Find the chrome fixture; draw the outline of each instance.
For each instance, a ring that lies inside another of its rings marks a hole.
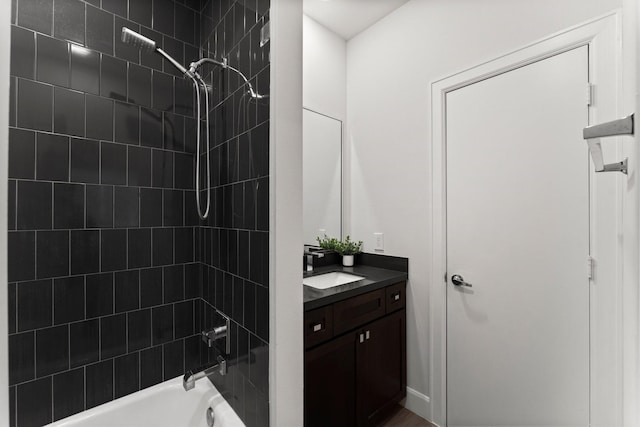
[[[183,378],[183,388],[188,391],[194,388],[196,381],[203,378],[218,372],[221,376],[225,376],[227,373],[227,361],[221,356],[217,356],[217,363],[205,368],[199,368],[196,370],[191,370],[186,373]]]
[[[154,52],[161,55],[183,74],[192,80],[196,94],[198,124],[196,134],[196,167],[194,173],[196,202],[198,214],[201,220],[206,220],[209,216],[211,204],[210,177],[210,148],[209,115],[209,89],[201,76],[196,72],[203,63],[210,63],[235,72],[243,79],[248,88],[248,92],[253,99],[265,99],[269,95],[261,95],[256,92],[251,84],[243,73],[228,64],[226,58],[221,61],[209,58],[203,58],[191,63],[188,70],[169,55],[157,46],[156,42],[126,27],[122,27],[121,41],[145,52]],[[205,151],[207,164],[206,181],[206,189],[207,197],[206,208],[202,212],[201,201],[200,167],[201,157],[201,127],[199,123],[201,116],[201,90],[204,90],[205,108],[206,147]]]
[[[600,139],[605,137],[621,135],[634,135],[634,113],[624,118],[600,124],[587,127],[583,129],[583,137],[587,142],[591,156],[596,172],[621,172],[626,175],[628,173],[627,168],[628,160],[626,157],[623,161],[609,164],[605,164],[604,162]]]
[[[209,427],[213,427],[215,423],[215,417],[214,410],[210,407],[208,407],[206,413],[206,418],[207,426]]]
[[[156,42],[126,27],[122,27],[122,31],[121,38],[122,42],[137,48],[144,52],[155,52],[161,55],[182,73],[189,76],[189,71],[168,54],[161,49],[157,47]]]
[[[225,338],[225,343],[224,348],[225,354],[230,354],[231,352],[230,325],[230,318],[216,310],[216,313],[223,319],[224,323],[223,325],[214,328],[210,330],[201,332],[202,340],[206,343],[209,348],[213,347],[215,341]]]
[[[200,78],[196,70],[205,63],[209,63],[220,66],[224,69],[228,69],[234,72],[240,76],[248,87],[250,96],[255,99],[262,99],[268,97],[267,95],[261,95],[256,92],[251,84],[245,75],[239,70],[229,65],[227,59],[225,58],[221,61],[206,57],[191,63],[188,72],[192,74],[197,78]]]
[[[309,272],[313,271],[314,265],[313,267],[314,258],[322,258],[326,255],[321,249],[310,246],[305,245],[304,249],[304,253],[306,260],[306,271]]]
[[[463,277],[459,275],[455,274],[451,278],[452,283],[456,286],[463,287],[472,287],[472,284],[465,282]]]

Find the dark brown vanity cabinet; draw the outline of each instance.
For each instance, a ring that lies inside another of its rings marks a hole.
[[[305,313],[305,427],[358,427],[373,426],[385,416],[389,410],[406,395],[406,339],[405,282],[351,298]]]

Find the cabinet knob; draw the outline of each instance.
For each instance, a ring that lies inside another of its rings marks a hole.
[[[400,299],[400,294],[399,292],[393,295],[394,302],[395,301],[401,300]]]
[[[364,342],[365,338],[364,339],[364,334],[360,333],[359,336],[359,342],[362,343]]]
[[[312,328],[313,330],[313,332],[317,332],[321,330],[322,330],[322,323],[316,323],[318,324],[314,324]]]
[[[367,341],[368,340],[370,339],[370,332],[368,329],[365,333],[365,337]]]

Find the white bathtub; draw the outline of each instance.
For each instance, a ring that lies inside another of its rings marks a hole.
[[[195,388],[187,392],[183,389],[181,376],[168,381],[64,419],[49,425],[53,427],[207,427],[206,414],[207,408],[211,407],[214,411],[215,421],[214,427],[245,427],[243,423],[227,402],[206,377],[198,381]]]

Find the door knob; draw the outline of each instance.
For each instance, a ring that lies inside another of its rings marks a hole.
[[[465,282],[462,276],[456,274],[451,277],[451,280],[454,285],[457,286],[472,287],[472,284]]]

